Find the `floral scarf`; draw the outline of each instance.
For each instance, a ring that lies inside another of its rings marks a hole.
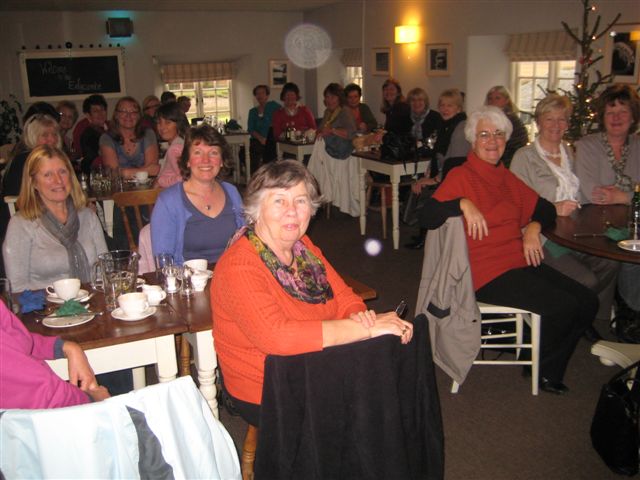
[[[325,303],[333,298],[333,292],[326,275],[326,269],[321,260],[317,257],[299,239],[293,246],[293,255],[297,268],[297,272],[290,266],[284,265],[275,254],[258,236],[253,230],[247,229],[245,235],[254,247],[266,266],[285,291],[291,296],[304,302],[312,304]]]
[[[615,174],[615,186],[625,192],[631,192],[634,187],[634,182],[624,171],[628,158],[629,144],[627,139],[622,147],[620,160],[616,161],[614,153],[612,148],[608,141],[606,133],[602,132],[601,137],[607,156],[609,163]]]

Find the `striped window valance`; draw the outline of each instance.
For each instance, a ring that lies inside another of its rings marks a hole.
[[[209,63],[171,64],[166,64],[161,67],[161,76],[164,83],[170,83],[191,82],[217,80],[227,80],[233,78],[234,70],[234,62],[211,62]]]
[[[362,66],[362,48],[345,48],[341,57],[342,64],[346,67],[357,67]]]
[[[505,52],[511,61],[541,61],[574,60],[577,58],[577,45],[573,39],[564,31],[553,31],[549,32],[541,32],[517,34],[510,35],[509,41],[505,50]]]

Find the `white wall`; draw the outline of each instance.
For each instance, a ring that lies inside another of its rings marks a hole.
[[[510,61],[502,52],[507,41],[508,37],[504,35],[494,35],[492,36],[469,36],[467,44],[467,71],[474,74],[467,76],[465,107],[470,112],[484,104],[488,86],[502,85],[509,88],[510,78]]]
[[[364,89],[367,100],[374,113],[379,112],[381,87],[386,77],[374,76],[366,73],[371,64],[371,49],[377,47],[391,47],[393,56],[393,76],[399,80],[405,92],[416,86],[425,88],[434,102],[442,90],[453,87],[461,88],[469,93],[469,105],[477,105],[480,95],[496,83],[508,84],[509,72],[501,43],[509,34],[530,32],[562,30],[560,22],[564,20],[572,27],[580,27],[582,22],[582,4],[576,0],[395,0],[346,0],[340,4],[327,7],[305,14],[305,20],[316,23],[326,29],[334,40],[334,48],[355,47],[362,45],[362,13],[364,9],[364,52],[365,68]],[[427,77],[426,72],[426,43],[450,43],[452,48],[452,75],[445,77]],[[638,0],[594,0],[604,24],[613,19],[618,12],[622,13],[621,23],[640,23],[640,10]],[[421,39],[416,45],[393,45],[393,27],[402,24],[421,25]],[[470,45],[470,38],[475,39],[479,44]],[[318,84],[318,90],[324,87]]]
[[[283,38],[290,29],[302,21],[302,13],[238,12],[127,12],[134,24],[134,35],[129,39],[109,39],[106,33],[105,22],[109,12],[1,12],[2,24],[0,31],[0,62],[5,68],[0,69],[0,99],[12,93],[23,99],[17,56],[23,45],[32,50],[38,43],[41,49],[71,41],[76,49],[82,43],[86,49],[91,42],[94,46],[121,43],[125,49],[125,66],[127,93],[140,100],[150,93],[160,94],[162,87],[158,64],[173,62],[201,62],[227,60],[237,60],[237,75],[234,81],[235,113],[245,127],[248,110],[253,106],[252,87],[259,83],[268,83],[268,59],[285,58]],[[294,66],[291,79],[299,84],[304,95],[304,72]],[[272,98],[279,99],[279,91],[273,91]],[[153,61],[154,56],[159,61],[157,66]],[[110,108],[116,102],[110,101]]]

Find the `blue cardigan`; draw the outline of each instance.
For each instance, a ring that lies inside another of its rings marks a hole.
[[[184,184],[180,182],[162,191],[159,196],[153,210],[151,220],[151,228],[152,248],[154,256],[160,253],[171,253],[176,263],[180,265],[184,262],[183,254],[184,242],[184,233],[187,221],[193,215],[184,205],[182,197]],[[245,225],[241,196],[235,186],[226,182],[219,182],[231,200],[237,228]]]

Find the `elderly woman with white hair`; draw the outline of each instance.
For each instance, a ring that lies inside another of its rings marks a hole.
[[[543,254],[540,233],[542,229],[553,224],[556,214],[553,204],[541,197],[506,168],[500,161],[512,130],[511,122],[502,111],[495,107],[483,107],[470,115],[465,128],[465,134],[472,147],[465,163],[451,171],[428,202],[429,206],[422,211],[422,225],[428,229],[438,229],[449,217],[463,215],[474,289],[478,301],[526,309],[542,316],[540,362],[540,388],[544,391],[562,395],[568,390],[563,379],[568,362],[582,334],[591,324],[598,308],[598,299],[592,291],[570,278],[542,263]]]
[[[32,150],[39,145],[48,145],[53,147],[62,148],[62,139],[60,133],[60,127],[58,121],[49,115],[39,113],[32,116],[25,122],[22,139],[27,149],[14,157],[6,168],[6,171],[3,178],[2,191],[4,195],[16,196],[19,195],[24,167],[27,159]]]

